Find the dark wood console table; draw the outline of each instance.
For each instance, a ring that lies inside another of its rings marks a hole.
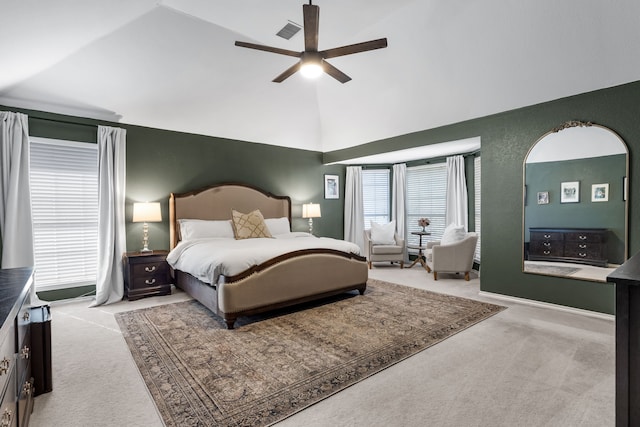
[[[616,427],[640,426],[640,252],[624,263],[607,277],[607,282],[615,283],[616,289],[615,319],[616,331]]]

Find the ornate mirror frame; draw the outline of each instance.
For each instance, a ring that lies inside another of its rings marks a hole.
[[[522,271],[526,273],[600,282],[606,282],[606,276],[628,258],[629,154],[627,146],[620,136],[609,128],[589,122],[569,121],[547,132],[531,146],[523,163]]]

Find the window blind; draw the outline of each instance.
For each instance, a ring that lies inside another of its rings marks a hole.
[[[446,163],[438,163],[434,164],[407,167],[407,195],[406,206],[407,244],[417,245],[420,237],[410,233],[414,231],[421,231],[422,229],[418,224],[418,218],[428,217],[431,223],[427,229],[431,234],[427,240],[441,240],[446,225],[445,221],[446,199]]]
[[[32,198],[32,209],[34,233],[35,269],[35,282],[36,290],[43,290],[96,284],[98,213],[98,185],[97,144],[72,142],[37,138],[31,138],[30,179]]]
[[[481,217],[481,156],[474,157],[474,199],[475,231],[478,235],[478,239],[476,249],[474,256],[474,261],[479,263],[480,259]]]
[[[364,229],[371,229],[371,222],[381,223],[386,223],[390,221],[390,169],[366,169],[362,171],[363,202],[364,220]]]

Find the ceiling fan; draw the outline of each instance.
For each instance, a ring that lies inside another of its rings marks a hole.
[[[298,71],[308,77],[315,77],[325,72],[343,84],[351,80],[349,76],[327,62],[326,59],[387,47],[387,39],[385,38],[324,50],[318,52],[319,8],[310,1],[308,5],[303,3],[304,35],[304,51],[299,52],[268,46],[239,41],[234,42],[236,46],[254,49],[300,58],[298,62],[276,77],[273,82],[280,83]]]

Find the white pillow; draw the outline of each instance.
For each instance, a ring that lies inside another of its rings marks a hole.
[[[276,235],[289,233],[291,231],[289,221],[287,217],[282,217],[280,218],[265,218],[264,221],[272,236]]]
[[[234,232],[230,220],[209,220],[187,219],[180,219],[178,221],[180,228],[180,236],[183,241],[199,238],[234,238]]]
[[[395,228],[395,220],[394,220],[386,224],[378,224],[374,222],[371,223],[371,240],[373,244],[382,245],[393,245],[396,243],[394,238]]]
[[[458,226],[452,223],[445,228],[440,244],[440,245],[444,246],[453,244],[458,242],[464,239],[466,235],[465,226]]]

